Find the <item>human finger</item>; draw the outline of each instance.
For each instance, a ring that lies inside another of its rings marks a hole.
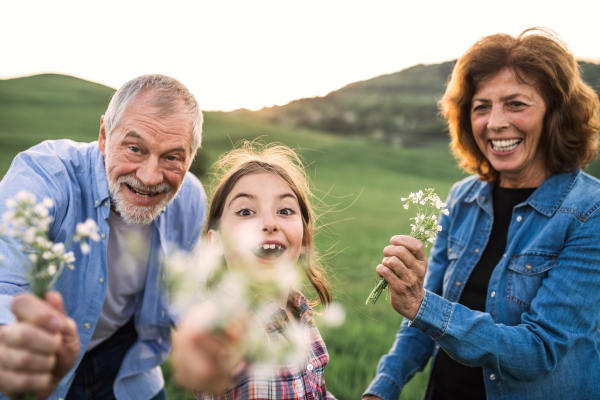
[[[30,293],[17,295],[12,302],[11,308],[18,321],[30,323],[45,329],[53,333],[60,331],[62,328],[62,318],[63,313],[57,310],[50,304]]]
[[[405,278],[412,273],[411,272],[404,262],[396,256],[390,257],[384,257],[381,264],[389,268],[401,279]]]
[[[19,393],[31,392],[40,393],[48,393],[50,387],[52,387],[52,377],[50,373],[32,373],[18,372],[7,370],[2,370],[0,374],[0,389],[2,393],[8,396]]]
[[[46,354],[55,353],[58,349],[61,342],[60,334],[55,333],[51,333],[35,325],[21,322],[16,322],[5,326],[0,332],[0,343],[5,347],[9,348],[11,347],[25,349],[35,352]]]
[[[388,259],[394,257],[400,260],[407,268],[412,269],[417,269],[421,267],[422,261],[418,260],[412,252],[407,247],[400,245],[394,245],[385,247],[383,253]]]
[[[25,349],[2,346],[0,348],[2,352],[0,356],[0,367],[5,370],[10,370],[14,372],[21,372],[34,373],[49,372],[54,368],[56,359],[53,354],[44,354],[31,352]]]
[[[391,238],[390,241],[391,244],[397,246],[403,246],[407,248],[417,259],[422,261],[426,259],[425,249],[423,244],[420,240],[404,235],[396,235]]]

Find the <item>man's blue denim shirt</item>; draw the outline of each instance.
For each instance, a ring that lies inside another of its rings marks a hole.
[[[84,256],[77,246],[70,246],[76,257],[75,270],[65,270],[54,287],[64,296],[66,312],[77,324],[82,346],[80,356],[76,366],[63,380],[50,399],[65,398],[73,378],[74,371],[84,354],[93,333],[104,302],[107,276],[106,256],[109,227],[107,220],[111,202],[108,191],[103,157],[96,143],[78,143],[68,140],[44,142],[18,155],[0,184],[0,215],[6,210],[5,201],[23,189],[35,194],[38,202],[49,196],[56,206],[50,211],[53,219],[49,234],[52,241],[64,242],[74,236],[77,223],[91,218],[99,225],[102,241],[90,242],[91,252]],[[159,365],[167,358],[170,348],[170,331],[173,321],[169,312],[166,296],[165,273],[162,269],[162,258],[174,249],[190,251],[196,248],[203,226],[206,208],[206,198],[202,185],[192,174],[188,173],[175,200],[153,223],[150,263],[144,292],[137,299],[134,319],[139,338],[124,358],[114,388],[118,400],[137,400],[150,399],[162,389],[164,381]],[[5,258],[0,269],[0,324],[10,323],[15,319],[9,308],[14,295],[30,290],[23,267],[4,242],[0,241],[0,252]]]
[[[600,398],[600,244],[600,181],[578,170],[574,172],[551,176],[524,202],[514,208],[508,234],[506,251],[490,279],[485,313],[471,310],[457,303],[465,283],[482,254],[491,232],[493,219],[492,194],[493,184],[480,181],[474,175],[454,185],[447,201],[450,216],[442,216],[440,222],[443,228],[432,250],[425,282],[426,293],[417,315],[413,321],[404,320],[391,351],[381,358],[375,378],[365,393],[376,395],[386,400],[397,399],[403,387],[417,371],[425,367],[430,356],[434,359],[441,346],[453,358],[466,365],[482,366],[488,400],[505,399],[517,400],[586,399]]]

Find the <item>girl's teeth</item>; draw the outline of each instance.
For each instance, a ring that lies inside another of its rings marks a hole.
[[[270,249],[275,249],[276,247],[276,245],[274,244],[270,244]]]
[[[264,249],[266,250],[270,248],[270,245],[268,244],[264,244],[263,246],[263,250]]]

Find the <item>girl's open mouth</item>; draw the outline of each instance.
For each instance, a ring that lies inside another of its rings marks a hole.
[[[493,150],[498,153],[504,153],[512,151],[516,149],[520,144],[524,140],[521,138],[515,138],[517,139],[497,140],[490,140],[490,143]]]
[[[273,260],[279,258],[283,253],[286,249],[285,246],[273,243],[265,243],[255,247],[252,251],[257,257],[268,260]]]

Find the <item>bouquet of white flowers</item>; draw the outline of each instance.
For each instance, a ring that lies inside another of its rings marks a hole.
[[[73,270],[74,255],[72,251],[66,251],[70,244],[54,243],[48,239],[48,232],[52,219],[49,215],[49,211],[54,205],[52,200],[48,198],[44,199],[38,204],[34,195],[25,191],[20,191],[13,199],[6,200],[6,205],[9,210],[3,213],[0,228],[0,239],[7,243],[12,251],[25,265],[32,292],[40,298],[44,298],[46,294],[53,286],[65,267]],[[78,224],[72,240],[80,243],[80,247],[83,254],[89,253],[90,249],[86,239],[97,241],[100,239],[97,224],[89,218],[86,222]],[[0,253],[0,264],[3,260],[4,256]]]
[[[411,231],[408,236],[419,239],[425,247],[434,242],[438,233],[442,228],[438,223],[437,215],[440,211],[447,216],[449,212],[446,208],[446,204],[442,202],[438,195],[434,193],[434,189],[426,189],[424,192],[420,190],[416,193],[412,193],[406,198],[400,199],[405,203],[403,208],[408,209],[410,203],[416,204],[417,210],[417,216],[409,219],[414,222],[411,226]],[[375,304],[383,291],[388,287],[388,282],[378,275],[375,287],[366,300],[366,304]]]

